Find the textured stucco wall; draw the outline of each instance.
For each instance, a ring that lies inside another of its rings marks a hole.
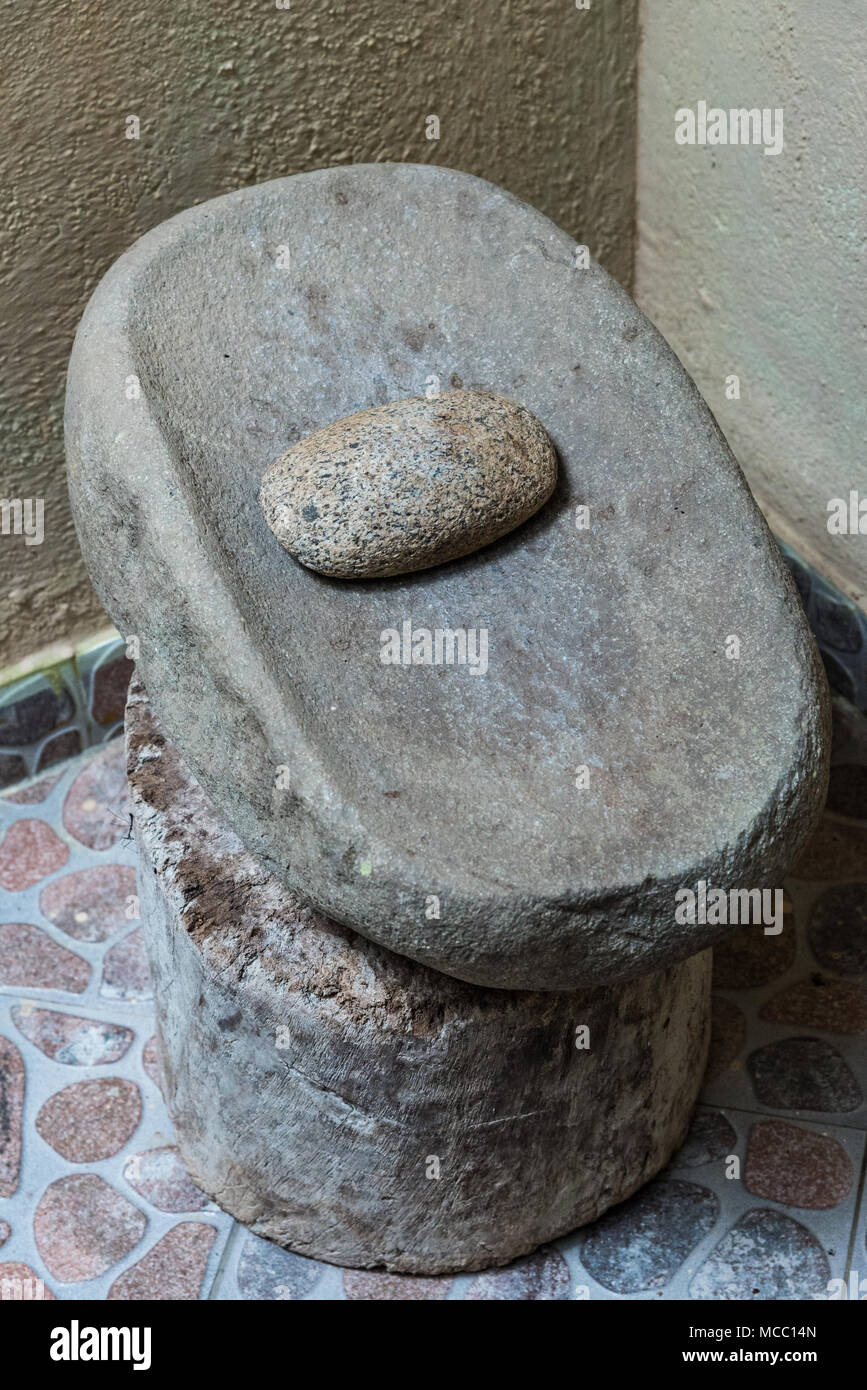
[[[325,5],[299,0],[283,11],[271,0],[119,5],[108,0],[79,0],[44,7],[6,5],[0,18],[0,37],[6,57],[3,139],[0,146],[6,239],[0,271],[6,313],[3,317],[0,497],[45,498],[45,543],[27,548],[21,537],[0,537],[3,600],[0,609],[0,666],[105,622],[78,555],[65,493],[61,429],[64,374],[74,328],[88,295],[105,269],[137,236],[180,209],[244,184],[334,163],[379,160],[435,161],[487,177],[533,203],[585,243],[620,281],[630,284],[634,209],[634,74],[637,0],[619,0],[579,10],[568,0],[481,0],[473,5],[450,0],[355,0]],[[139,141],[125,139],[125,118],[134,113],[142,122]],[[440,117],[440,141],[425,139],[425,117]]]
[[[818,6],[786,0],[733,0],[724,6],[693,0],[644,1],[639,103],[637,296],[695,378],[724,430],[771,522],[784,538],[863,606],[867,597],[867,535],[830,536],[827,501],[856,489],[867,498],[867,393],[867,144],[864,133],[867,116],[867,8],[847,0],[826,0]],[[710,107],[783,107],[784,149],[778,156],[766,156],[760,147],[676,145],[674,112],[704,99]],[[725,399],[724,378],[733,373],[741,377],[741,400]]]

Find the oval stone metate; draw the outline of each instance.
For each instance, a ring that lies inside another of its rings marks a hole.
[[[384,577],[423,569],[463,556],[501,537],[534,514],[553,492],[557,474],[556,453],[543,427],[530,411],[516,402],[490,392],[455,390],[442,395],[413,397],[364,410],[328,426],[289,448],[265,474],[259,496],[267,523],[284,548],[311,569],[333,577],[354,578]]]
[[[201,204],[151,231],[107,273],[80,325],[68,374],[66,427],[71,492],[80,541],[99,594],[119,630],[140,637],[140,670],[165,730],[234,831],[311,904],[390,949],[480,985],[571,990],[638,976],[694,954],[732,930],[723,922],[677,920],[679,887],[777,885],[810,833],[827,791],[828,692],[797,591],[725,441],[677,359],[622,289],[598,267],[577,265],[575,244],[537,212],[483,181],[438,167],[376,164],[301,174]],[[362,408],[419,394],[430,376],[519,399],[543,424],[558,453],[558,482],[550,501],[516,531],[462,560],[382,581],[329,580],[290,560],[266,526],[257,495],[263,474],[283,448]],[[291,242],[291,271],[276,265],[275,248]],[[134,373],[143,386],[132,402],[121,386]]]

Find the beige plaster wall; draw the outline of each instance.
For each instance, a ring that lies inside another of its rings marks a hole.
[[[847,1],[733,0],[723,5],[694,0],[643,0],[639,92],[637,299],[678,353],[712,407],[774,528],[829,578],[864,605],[867,598],[867,535],[829,535],[828,501],[856,489],[867,500],[867,139],[867,7]],[[775,157],[756,147],[677,145],[674,112],[702,100],[715,107],[783,108],[783,151]],[[726,400],[725,377],[739,375],[741,399]]]
[[[56,640],[85,633],[105,623],[79,557],[66,499],[61,428],[65,365],[76,323],[92,288],[113,259],[143,232],[180,209],[238,186],[333,163],[390,159],[442,163],[488,177],[533,203],[585,243],[622,282],[630,284],[633,255],[635,134],[634,93],[637,0],[594,0],[590,10],[579,10],[568,0],[466,0],[295,1],[284,11],[272,0],[154,1],[138,6],[100,0],[63,0],[50,6],[6,5],[0,14],[0,44],[5,55],[0,152],[4,245],[0,274],[5,312],[0,318],[2,464],[0,497],[45,498],[45,542],[28,548],[19,536],[0,536],[0,668]],[[425,117],[439,115],[441,139],[425,139]],[[126,116],[139,116],[140,140],[125,139]]]

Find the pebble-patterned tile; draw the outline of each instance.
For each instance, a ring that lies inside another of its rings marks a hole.
[[[75,702],[68,689],[52,690],[47,684],[11,704],[4,706],[0,712],[0,744],[13,747],[29,745],[48,735],[71,718],[74,712]]]
[[[839,1205],[852,1190],[855,1176],[850,1157],[837,1139],[787,1121],[767,1119],[756,1122],[751,1129],[744,1172],[744,1183],[751,1194],[788,1206],[814,1210],[830,1209]]]
[[[37,771],[41,772],[49,767],[67,760],[73,757],[82,750],[82,738],[79,730],[68,730],[47,741],[41,750],[37,765]]]
[[[20,755],[7,753],[0,753],[0,786],[7,786],[27,777],[28,769],[27,762]]]
[[[124,1180],[138,1193],[161,1211],[180,1213],[198,1212],[209,1206],[209,1199],[193,1184],[177,1148],[171,1144],[162,1147],[134,1154],[127,1159],[123,1171]]]
[[[0,985],[62,991],[74,994],[81,994],[87,987],[91,972],[90,964],[78,954],[61,945],[41,929],[25,923],[0,923]]]
[[[145,1001],[151,999],[151,981],[143,935],[140,929],[136,929],[107,951],[103,960],[103,971],[100,991],[106,998],[133,1001]]]
[[[719,1200],[713,1192],[697,1183],[668,1177],[651,1182],[632,1198],[613,1209],[594,1224],[581,1240],[580,1252],[583,1265],[597,1282],[617,1293],[628,1294],[657,1289],[667,1284],[699,1241],[713,1228],[719,1213]]]
[[[131,1251],[143,1237],[148,1224],[146,1215],[97,1174],[76,1174],[55,1180],[45,1191],[34,1213],[33,1228],[37,1249],[50,1273],[60,1282],[78,1282],[91,1280],[109,1269]]]
[[[826,813],[792,869],[790,877],[795,880],[816,881],[842,880],[867,874],[867,828],[841,819],[836,819]]]
[[[49,1009],[41,1009],[27,1003],[12,1007],[11,1014],[16,1027],[50,1059],[67,1066],[103,1066],[118,1061],[127,1051],[136,1036],[130,1028],[104,1020],[94,1020]]]
[[[101,1077],[97,1079],[73,1082],[50,1097],[39,1110],[35,1122],[36,1130],[47,1144],[70,1163],[91,1164],[116,1154],[127,1144],[141,1121],[142,1105],[139,1088],[131,1081],[113,1077]]]
[[[839,979],[814,971],[810,976],[791,985],[769,1000],[761,1009],[760,1016],[764,1020],[814,1029],[821,1031],[855,1035],[867,1031],[867,982]]]
[[[163,1086],[157,1039],[155,1035],[148,1039],[144,1046],[142,1056],[142,1065],[145,1072],[158,1088],[162,1092]]]
[[[131,867],[123,865],[101,865],[65,874],[49,883],[40,893],[39,903],[42,914],[64,933],[81,941],[93,942],[104,941],[129,923],[131,911],[136,916],[136,874]]]
[[[128,688],[134,669],[134,663],[126,657],[120,657],[113,660],[105,662],[95,670],[93,678],[91,709],[93,720],[102,725],[110,725],[123,719]]]
[[[491,1301],[500,1300],[524,1301],[563,1300],[570,1298],[571,1278],[568,1264],[556,1246],[544,1247],[506,1267],[474,1276],[465,1296],[467,1300]]]
[[[59,773],[40,777],[24,785],[11,787],[2,793],[2,799],[14,804],[28,805],[44,802],[60,779]]]
[[[10,893],[26,890],[64,866],[69,857],[69,848],[57,835],[48,823],[40,819],[26,819],[17,821],[10,826],[0,844],[0,888]]]
[[[685,1168],[702,1167],[732,1151],[737,1141],[736,1131],[723,1113],[711,1110],[697,1109],[693,1117],[688,1134],[683,1144],[673,1157],[669,1166]]]
[[[107,1296],[109,1300],[198,1300],[206,1273],[209,1254],[217,1235],[215,1227],[207,1223],[179,1223],[158,1241],[152,1249],[112,1284]]]
[[[829,888],[816,899],[811,909],[808,927],[808,942],[819,964],[827,970],[846,976],[867,974],[867,883],[846,883]]]
[[[747,1061],[758,1101],[772,1109],[834,1113],[854,1111],[862,1104],[863,1098],[859,1085],[840,1053],[829,1043],[821,1039],[801,1037],[783,1039],[756,1050]]]
[[[122,739],[111,743],[87,760],[84,767],[75,778],[66,796],[62,814],[64,828],[81,843],[92,850],[107,850],[129,833],[129,817],[124,748]]]
[[[691,1282],[690,1293],[694,1299],[754,1300],[809,1300],[826,1298],[831,1275],[830,1265],[824,1249],[807,1227],[785,1214],[769,1209],[755,1209],[744,1214],[712,1251]]]
[[[661,1177],[593,1224],[505,1269],[431,1279],[335,1268],[281,1249],[238,1226],[195,1188],[178,1153],[160,1090],[158,1050],[134,882],[135,852],[128,835],[122,742],[115,741],[0,797],[0,844],[27,844],[25,872],[13,854],[1,860],[16,887],[0,887],[0,1071],[13,1101],[0,1111],[0,1191],[12,1193],[0,1197],[0,1298],[119,1299],[510,1301],[825,1297],[829,1278],[848,1278],[847,1257],[867,1278],[867,1196],[857,1211],[867,1140],[867,976],[863,962],[867,824],[858,800],[867,748],[861,725],[838,702],[835,714],[840,756],[832,807],[788,886],[784,932],[777,938],[746,928],[715,953],[714,1044],[703,1097],[685,1141]],[[117,697],[94,676],[109,733]]]
[[[242,1299],[256,1301],[281,1301],[302,1299],[312,1291],[322,1278],[326,1267],[317,1262],[284,1250],[267,1241],[246,1233],[244,1237],[236,1274],[238,1294]]]
[[[418,1301],[443,1301],[447,1298],[454,1281],[447,1277],[418,1277],[375,1272],[344,1270],[343,1283],[346,1298],[351,1301],[388,1301],[395,1300]]]

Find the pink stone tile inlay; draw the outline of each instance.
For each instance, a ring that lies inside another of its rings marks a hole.
[[[100,991],[104,997],[135,1002],[150,999],[152,990],[149,968],[142,931],[137,929],[107,951],[103,961],[103,975]]]
[[[199,1297],[211,1247],[217,1234],[215,1227],[204,1223],[180,1223],[174,1227],[145,1255],[113,1283],[108,1294],[108,1300],[195,1300]]]
[[[57,927],[76,939],[88,942],[101,942],[129,923],[137,914],[135,869],[120,865],[101,865],[64,875],[42,888],[39,903],[41,912]]]
[[[36,1118],[36,1131],[59,1154],[70,1162],[81,1163],[95,1162],[113,1156],[128,1142],[140,1122],[142,1109],[139,1088],[134,1082],[114,1077],[73,1082],[49,1098],[42,1106]]]
[[[127,1051],[135,1036],[131,1029],[100,1019],[87,1019],[49,1009],[36,1008],[30,1002],[12,1008],[12,1019],[23,1035],[47,1056],[60,1064],[78,1066],[104,1065],[118,1061]]]
[[[837,1033],[852,1035],[867,1031],[867,980],[839,979],[821,972],[814,972],[811,976],[793,984],[767,1002],[760,1012],[760,1017],[769,1021],[787,1023]]]
[[[17,804],[37,804],[46,800],[57,783],[60,779],[60,774],[51,774],[38,778],[28,785],[3,792],[4,799]]]
[[[123,1176],[133,1189],[159,1210],[176,1213],[200,1211],[208,1205],[208,1198],[193,1183],[175,1146],[165,1146],[133,1155],[124,1165]]]
[[[25,890],[62,867],[69,859],[69,849],[46,821],[29,818],[12,823],[0,845],[0,888],[13,892]]]
[[[354,1301],[382,1301],[389,1300],[440,1301],[445,1300],[454,1280],[448,1277],[420,1277],[390,1274],[383,1272],[370,1273],[362,1271],[344,1270],[343,1283],[347,1299]]]
[[[162,1066],[159,1053],[159,1041],[155,1034],[145,1044],[142,1055],[142,1064],[146,1074],[162,1093],[163,1091]]]
[[[851,1161],[842,1146],[836,1139],[782,1120],[770,1119],[754,1124],[751,1131],[744,1172],[744,1184],[753,1195],[790,1206],[815,1210],[829,1209],[843,1201],[851,1189],[854,1177]]]
[[[63,822],[68,832],[92,850],[104,850],[113,846],[128,833],[129,817],[123,740],[114,740],[89,761],[75,778],[65,798],[63,809]]]
[[[0,985],[62,990],[71,993],[82,993],[87,987],[91,972],[90,964],[75,953],[57,943],[42,930],[25,923],[0,923]]]
[[[47,1188],[38,1205],[34,1218],[34,1234],[38,1251],[51,1275],[62,1282],[77,1282],[96,1278],[128,1255],[144,1234],[148,1221],[143,1213],[96,1174],[75,1174],[55,1181]]]

